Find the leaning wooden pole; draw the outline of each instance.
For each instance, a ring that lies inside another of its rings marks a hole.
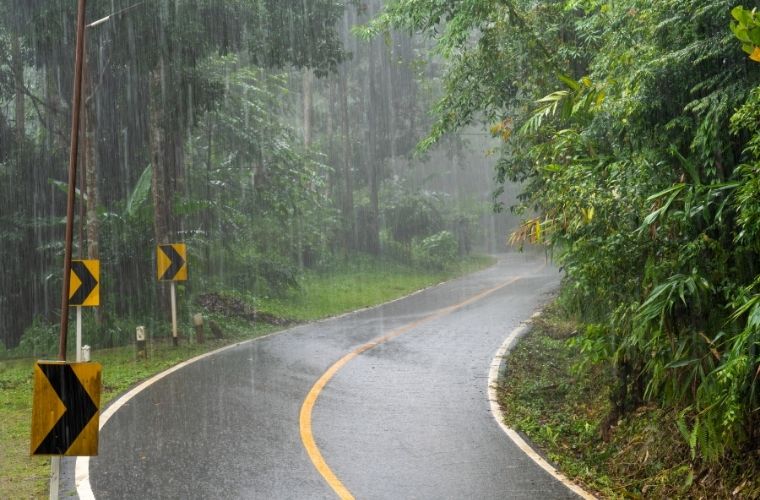
[[[76,182],[78,152],[82,86],[84,43],[85,17],[86,0],[78,0],[76,50],[72,105],[72,117],[68,174],[68,192],[63,276],[59,346],[58,358],[65,362],[69,317],[69,310],[70,274],[71,270],[73,229]]]

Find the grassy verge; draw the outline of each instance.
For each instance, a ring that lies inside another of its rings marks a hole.
[[[617,422],[607,440],[602,439],[599,429],[610,410],[609,393],[611,374],[604,366],[587,365],[582,369],[577,368],[582,360],[580,350],[567,341],[574,337],[578,325],[567,319],[556,306],[551,306],[508,356],[506,378],[501,382],[500,399],[507,424],[526,435],[554,463],[569,477],[589,490],[604,498],[760,498],[760,457],[746,454],[714,464],[693,462],[688,446],[677,429],[675,410],[664,410],[653,405],[645,405]]]
[[[492,263],[492,259],[484,257],[471,257],[444,271],[428,272],[389,262],[357,261],[326,272],[308,272],[303,279],[300,288],[283,298],[256,298],[236,294],[262,312],[292,321],[306,321],[324,318],[360,308],[379,304],[453,277],[486,267]],[[0,465],[0,498],[46,498],[49,469],[49,459],[29,456],[29,433],[31,414],[32,380],[31,376],[34,359],[0,360]],[[183,343],[175,349],[163,339],[154,339],[150,346],[147,360],[138,360],[134,346],[93,351],[92,359],[104,365],[102,403],[105,404],[138,382],[193,356],[239,341],[257,337],[282,327],[261,323],[252,324],[242,319],[213,313],[212,318],[222,326],[226,336],[221,340],[209,340],[203,345]]]
[[[486,267],[494,262],[490,257],[474,256],[462,261],[443,271],[431,272],[413,268],[394,262],[360,261],[351,263],[334,271],[326,272],[308,272],[301,281],[299,291],[283,298],[266,298],[254,300],[257,308],[277,316],[298,321],[306,321],[328,317],[382,303],[445,280]]]

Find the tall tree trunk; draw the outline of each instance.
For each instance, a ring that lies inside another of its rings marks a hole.
[[[88,259],[99,260],[99,245],[100,223],[98,215],[99,198],[98,181],[97,132],[97,119],[96,90],[88,57],[85,52],[84,69],[83,73],[84,77],[85,98],[83,102],[84,112],[84,153],[83,158],[84,182],[81,188],[82,192],[86,192],[86,215],[87,255]],[[95,310],[96,325],[101,329],[104,322],[103,309],[99,307]]]
[[[406,100],[401,102],[407,102],[410,109],[407,110],[403,103],[402,107],[408,114],[409,119],[408,126],[408,130],[412,137],[417,137],[416,119],[417,117],[417,105],[418,101],[417,96],[417,83],[411,71],[401,73],[405,75],[404,81],[407,83],[402,87],[406,90],[405,94]],[[401,37],[401,49],[403,53],[404,60],[409,61],[414,60],[414,48],[413,44],[415,43],[411,37]]]
[[[342,162],[344,182],[344,195],[342,199],[342,212],[344,221],[345,235],[345,244],[347,251],[352,251],[356,249],[357,241],[356,224],[354,210],[352,157],[351,136],[350,131],[348,101],[347,79],[348,77],[346,65],[342,64],[340,70],[338,92],[341,105],[341,129],[343,149],[342,153]]]
[[[151,189],[154,211],[154,233],[157,244],[168,243],[169,230],[168,223],[168,204],[166,188],[166,171],[165,138],[161,82],[162,74],[160,66],[151,71],[149,117],[151,163],[152,169],[152,178]]]
[[[175,154],[174,147],[174,141],[167,127],[169,121],[165,107],[167,83],[162,56],[160,64],[150,72],[149,133],[149,142],[152,171],[151,190],[154,212],[154,231],[156,244],[171,243],[170,208],[172,192],[170,188],[170,182],[175,173],[172,167]],[[158,309],[169,320],[171,310],[168,292],[168,286],[161,286],[162,292],[157,295]]]
[[[99,259],[99,244],[100,222],[98,217],[97,208],[99,204],[97,147],[96,137],[97,121],[96,96],[91,74],[91,69],[87,63],[84,71],[86,95],[89,94],[84,101],[85,135],[84,139],[85,181],[87,200],[86,226],[87,238],[87,254],[89,259]]]
[[[15,89],[15,127],[19,148],[23,144],[23,140],[25,136],[25,111],[24,88],[24,67],[23,60],[21,55],[20,38],[17,33],[12,36],[11,52]]]
[[[326,119],[327,141],[327,148],[328,164],[332,166],[337,166],[340,161],[336,153],[335,142],[335,138],[338,120],[337,115],[336,101],[337,97],[337,79],[334,77],[330,77],[327,82],[328,98],[328,111]],[[337,169],[331,169],[327,176],[328,182],[326,192],[328,196],[334,199],[339,195],[338,190],[336,187],[338,174]]]
[[[46,103],[49,110],[45,115],[45,119],[46,141],[45,145],[48,151],[55,151],[56,154],[62,152],[67,152],[69,147],[68,126],[67,119],[68,113],[67,104],[62,95],[60,68],[56,68],[54,65],[48,64],[45,67],[45,93]]]
[[[206,169],[205,195],[206,201],[210,203],[212,199],[211,192],[211,178],[213,154],[213,123],[212,118],[216,115],[210,114],[207,120],[207,146]],[[209,211],[207,222],[208,237],[206,241],[205,250],[206,272],[208,276],[213,276],[213,268],[211,258],[211,246],[215,236],[214,229],[216,223],[213,219],[213,211]],[[252,184],[255,178],[252,174]],[[252,186],[252,191],[255,191],[255,186]]]
[[[303,131],[304,143],[307,148],[311,146],[312,140],[312,126],[313,104],[313,82],[314,78],[313,71],[306,67],[303,71]]]
[[[168,159],[166,168],[167,176],[167,185],[166,189],[167,199],[167,223],[169,232],[173,237],[178,238],[184,231],[183,219],[172,212],[171,205],[172,201],[176,195],[187,196],[187,182],[185,158],[185,142],[184,127],[172,123],[172,131],[170,135],[172,141],[170,145],[171,149],[171,158]]]
[[[394,166],[397,154],[395,137],[396,129],[396,113],[393,76],[394,54],[394,41],[391,34],[391,43],[383,52],[382,66],[384,79],[386,100],[386,111],[388,114],[388,142],[391,161]]]
[[[370,207],[368,216],[366,232],[367,238],[367,251],[374,255],[379,255],[380,251],[379,230],[379,170],[382,156],[381,151],[378,120],[381,110],[376,83],[376,41],[372,40],[368,45],[368,70],[369,104],[366,110],[368,114],[369,135],[368,185],[370,197]]]

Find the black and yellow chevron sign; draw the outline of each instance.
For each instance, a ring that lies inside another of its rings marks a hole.
[[[34,368],[34,389],[32,414],[31,455],[95,456],[98,452],[98,434],[101,379],[101,366],[97,363],[77,363],[38,361]]]
[[[72,260],[71,267],[70,281],[69,306],[100,306],[100,301],[99,275],[100,267],[99,260]]]
[[[173,244],[162,244],[157,246],[157,274],[159,280],[174,281],[186,281],[188,276],[186,252],[186,245],[182,243],[175,243]]]

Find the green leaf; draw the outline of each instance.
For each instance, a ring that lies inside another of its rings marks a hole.
[[[686,185],[682,183],[677,183],[663,190],[648,197],[647,200],[649,202],[653,201],[670,193],[674,191],[678,191],[682,190]]]
[[[538,103],[556,103],[561,101],[569,95],[569,91],[562,90],[560,91],[556,91],[536,101]]]
[[[68,195],[68,184],[65,182],[59,181],[51,178],[47,180],[50,184],[57,188],[64,193]],[[87,201],[87,194],[82,195],[82,194],[78,188],[75,188],[75,196],[80,199]]]
[[[675,147],[671,146],[670,150],[673,155],[679,160],[682,166],[686,172],[691,178],[694,184],[701,185],[701,180],[699,176],[698,171],[695,165],[688,159],[681,154]]]
[[[559,80],[566,84],[571,90],[576,91],[580,89],[581,84],[568,76],[560,74],[558,76]]]
[[[698,418],[695,422],[694,427],[689,438],[689,445],[690,447],[692,460],[695,458],[697,445],[697,439],[700,427],[700,422]]]
[[[746,26],[753,24],[753,17],[750,11],[746,10],[743,6],[736,6],[731,12],[732,16],[740,23]]]
[[[134,189],[130,195],[127,202],[126,211],[127,215],[131,217],[135,216],[140,207],[144,204],[148,197],[151,188],[152,174],[152,169],[150,165],[148,165],[141,175]]]
[[[756,26],[746,31],[748,38],[751,43],[756,46],[760,45],[760,26]]]
[[[746,27],[737,24],[733,22],[729,26],[729,27],[736,37],[739,40],[745,43],[752,43],[747,33]]]
[[[733,18],[740,22],[742,21],[743,11],[744,10],[742,6],[736,6],[731,10],[731,14]]]
[[[688,442],[690,436],[690,432],[684,418],[685,411],[677,418],[676,423],[677,427],[682,436],[684,440]]]
[[[671,369],[679,368],[693,364],[699,361],[699,358],[694,358],[690,359],[682,360],[672,362],[666,365],[666,368]]]

